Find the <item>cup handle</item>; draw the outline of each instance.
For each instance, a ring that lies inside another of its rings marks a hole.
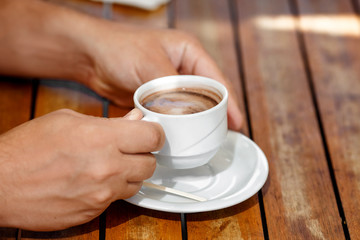
[[[143,120],[149,122],[156,122],[151,120],[146,116],[145,116],[140,120]]]
[[[146,116],[145,116],[140,120],[150,122],[157,122],[155,121],[150,119]],[[153,154],[157,154],[161,151],[153,151],[155,152],[150,152]]]

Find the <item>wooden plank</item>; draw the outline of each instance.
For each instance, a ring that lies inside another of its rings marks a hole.
[[[39,87],[37,100],[36,107],[36,117],[40,116],[59,109],[64,108],[68,108],[84,114],[96,116],[102,116],[102,99],[96,94],[84,86],[72,81],[46,80],[42,80]]]
[[[320,132],[305,71],[300,52],[296,34],[295,21],[290,12],[288,1],[284,0],[267,1],[263,0],[237,0],[237,8],[239,15],[239,35],[241,39],[244,63],[244,67],[250,113],[254,139],[264,151],[268,158],[270,166],[270,173],[268,181],[262,191],[264,196],[264,203],[269,239],[340,239],[344,238],[343,232],[329,173]]]
[[[5,132],[29,120],[30,120],[32,87],[31,81],[27,80],[13,78],[7,77],[1,77],[0,82],[0,134]],[[0,238],[5,240],[16,239],[17,235],[17,229],[9,228],[0,228]]]
[[[87,239],[94,240],[98,240],[99,238],[99,230],[98,218],[96,218],[96,219],[88,223],[78,226],[66,229],[67,230],[48,232],[40,232],[26,231],[22,230],[21,233],[21,238],[17,239],[26,240],[40,239],[44,240],[49,239],[79,240],[83,240]]]
[[[179,214],[162,212],[138,207],[121,200],[114,203],[107,209],[106,228],[106,239],[172,239],[181,239],[181,227]]]
[[[203,237],[202,239],[264,239],[258,200],[257,196],[253,197],[232,207],[220,210],[201,213],[187,214],[188,239],[199,239],[199,235]]]
[[[0,239],[3,240],[13,240],[17,239],[17,231],[19,230],[12,228],[0,228]]]
[[[180,214],[176,214],[151,210],[134,206],[124,201],[117,201],[110,206],[106,212],[106,239],[181,239],[181,229]],[[116,21],[133,24],[144,25],[152,27],[158,27],[163,28],[167,27],[167,10],[165,6],[153,11],[146,11],[114,4],[113,7],[112,18]],[[132,108],[119,108],[112,104],[109,106],[109,117],[119,117],[125,115]]]
[[[113,4],[113,10],[112,19],[115,21],[131,24],[160,28],[165,28],[168,26],[167,17],[167,9],[168,5],[164,5],[153,11],[148,11],[132,7],[117,4]]]
[[[350,1],[335,0],[331,1],[320,0],[316,2],[308,0],[298,1],[300,14],[300,26],[305,38],[311,72],[313,77],[316,95],[326,139],[343,207],[350,236],[355,239],[360,235],[360,207],[357,199],[360,199],[360,150],[359,146],[360,140],[360,83],[359,79],[360,73],[360,25],[359,18],[354,12]]]
[[[30,80],[23,80],[12,78],[8,78],[2,77],[0,81],[0,119],[0,133],[3,133],[8,130],[29,120],[30,119],[31,103],[31,98],[32,88]]]
[[[46,0],[49,2],[73,9],[84,13],[99,17],[101,17],[103,13],[103,4],[100,2],[95,2],[87,0]]]
[[[235,45],[234,35],[231,23],[230,8],[227,1],[207,1],[203,0],[201,1],[177,1],[175,5],[175,28],[190,32],[198,38],[205,48],[215,60],[225,75],[233,84],[239,99],[243,99],[236,52]],[[223,210],[187,215],[188,235],[189,239],[198,239],[199,235],[204,239],[238,239],[243,238],[248,239],[255,238],[259,239],[263,237],[260,212],[257,195],[245,202]],[[245,113],[243,101],[238,101],[243,113]],[[246,124],[243,129],[243,132],[248,135],[248,129]]]

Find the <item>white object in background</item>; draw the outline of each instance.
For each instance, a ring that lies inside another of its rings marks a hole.
[[[91,0],[94,1],[99,2],[114,3],[126,5],[135,7],[151,11],[151,10],[155,10],[160,7],[160,6],[169,2],[171,0]]]

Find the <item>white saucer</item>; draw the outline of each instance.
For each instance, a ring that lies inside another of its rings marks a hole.
[[[203,197],[209,199],[204,202],[200,202],[145,187],[143,187],[134,197],[125,200],[140,207],[169,212],[180,213],[187,213],[202,212],[216,210],[232,206],[246,200],[258,192],[264,184],[267,178],[269,169],[267,160],[264,154],[261,150],[255,143],[245,136],[237,132],[229,131],[226,140],[218,152],[209,163],[203,166],[191,169],[183,169],[179,170],[158,166],[154,174],[148,181],[153,183],[162,185]]]

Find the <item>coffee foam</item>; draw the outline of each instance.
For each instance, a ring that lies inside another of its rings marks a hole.
[[[177,115],[191,114],[201,112],[209,109],[217,105],[221,101],[221,97],[216,93],[210,90],[199,88],[174,88],[172,89],[162,90],[150,94],[144,97],[141,101],[141,105],[151,111],[164,114]]]

